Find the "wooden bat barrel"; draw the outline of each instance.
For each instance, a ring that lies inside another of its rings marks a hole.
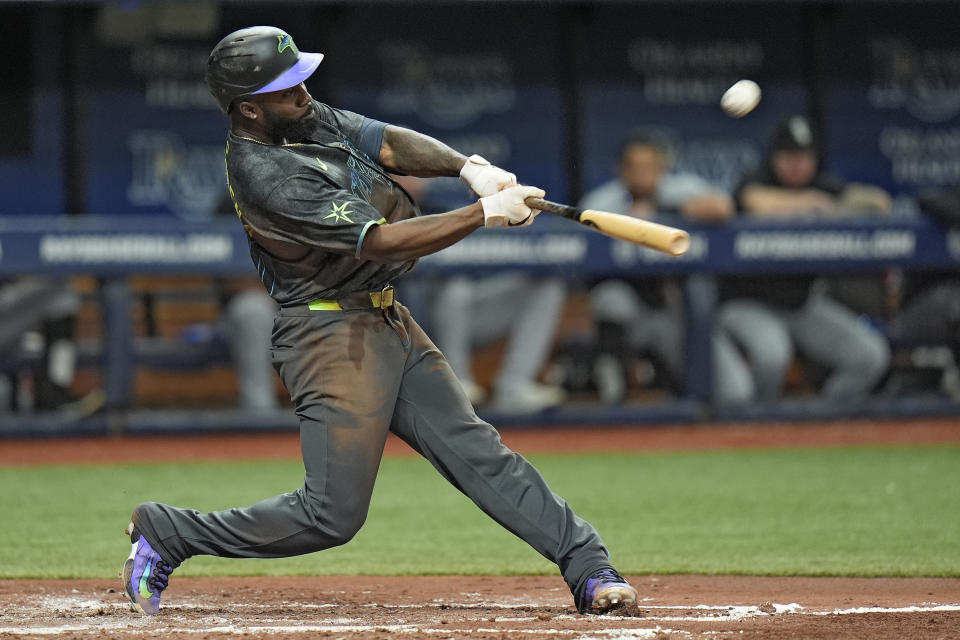
[[[533,197],[525,198],[525,203],[532,208],[551,213],[577,222],[606,235],[651,248],[675,256],[683,255],[689,248],[690,244],[689,234],[681,229],[625,215],[602,211],[586,210]]]

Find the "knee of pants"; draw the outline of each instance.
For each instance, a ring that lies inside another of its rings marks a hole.
[[[793,360],[794,356],[792,345],[788,342],[781,343],[770,343],[752,353],[752,367],[757,377],[762,378],[779,378],[785,375]]]
[[[712,396],[715,403],[720,406],[733,406],[745,404],[754,401],[757,395],[757,390],[751,375],[734,375],[727,371],[726,375],[714,377]]]
[[[873,339],[864,342],[853,358],[847,363],[846,368],[858,372],[864,379],[874,382],[880,378],[888,368],[891,357],[889,344],[878,336],[872,336]]]
[[[753,374],[731,341],[722,334],[717,334],[713,341],[712,354],[713,358],[712,375],[712,401],[719,406],[728,406],[745,404],[755,400],[757,396],[757,389]]]
[[[364,512],[361,517],[348,519],[333,523],[329,530],[330,536],[333,541],[333,546],[343,545],[352,540],[362,527],[366,519],[366,512]]]
[[[338,505],[323,507],[315,499],[307,502],[315,523],[314,528],[318,536],[319,549],[342,545],[353,539],[365,523],[368,514],[369,500],[361,505],[359,500],[337,500]]]
[[[612,280],[602,282],[594,287],[589,294],[589,300],[591,315],[595,320],[627,325],[635,322],[642,321],[642,311],[639,306],[635,292],[629,285],[622,281]]]

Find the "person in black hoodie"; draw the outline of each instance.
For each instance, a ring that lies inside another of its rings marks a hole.
[[[721,282],[721,305],[717,313],[721,343],[718,356],[729,361],[724,369],[739,376],[744,400],[772,402],[781,398],[785,377],[797,351],[829,371],[819,391],[824,398],[850,400],[865,397],[886,372],[890,357],[889,345],[882,334],[859,319],[857,315],[827,295],[825,283],[814,274],[732,277]],[[742,215],[760,221],[836,219],[871,211],[889,211],[890,197],[876,187],[846,182],[821,170],[819,141],[807,118],[793,115],[777,129],[772,139],[767,164],[757,171],[744,177],[734,195]]]

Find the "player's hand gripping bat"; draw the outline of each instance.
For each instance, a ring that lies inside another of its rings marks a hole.
[[[585,209],[564,205],[533,197],[525,198],[525,203],[531,208],[551,213],[577,222],[609,236],[621,239],[676,256],[684,254],[690,246],[689,234],[684,230],[625,215],[608,212]]]

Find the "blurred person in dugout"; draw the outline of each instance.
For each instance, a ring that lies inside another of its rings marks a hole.
[[[797,351],[810,363],[825,370],[819,392],[822,397],[833,400],[856,400],[869,394],[888,369],[891,351],[884,335],[828,294],[829,281],[810,274],[793,275],[732,277],[721,280],[717,320],[720,330],[715,355],[727,378],[714,382],[725,387],[726,396],[734,402],[775,402],[781,397],[788,370]],[[808,118],[793,115],[779,126],[772,137],[766,165],[743,178],[735,194],[741,215],[756,221],[814,221],[888,214],[891,208],[890,196],[874,186],[847,182],[823,172],[820,141]]]
[[[75,397],[71,391],[76,369],[77,349],[75,339],[76,318],[81,302],[81,296],[67,279],[54,277],[22,276],[0,280],[0,358],[6,359],[23,349],[41,351],[41,362],[34,374],[32,399],[18,385],[16,372],[8,372],[8,377],[0,377],[0,414],[5,410],[23,410],[31,407],[38,411],[60,411],[84,415],[94,412],[103,404],[103,391],[97,390],[81,398]]]
[[[562,387],[539,383],[538,377],[551,355],[555,337],[567,296],[567,284],[562,278],[537,276],[517,271],[508,271],[478,278],[458,274],[441,279],[434,288],[431,313],[434,341],[449,363],[472,403],[505,413],[518,414],[536,413],[562,404],[567,396]],[[506,337],[506,348],[495,374],[490,394],[473,376],[474,350]],[[447,211],[445,207],[431,205],[426,189],[427,181],[414,177],[396,176],[397,181],[407,190],[425,214]]]
[[[590,313],[598,335],[598,352],[593,365],[593,379],[602,402],[609,404],[622,402],[628,394],[631,366],[635,356],[642,353],[650,357],[656,374],[664,379],[669,386],[678,387],[684,374],[684,315],[683,296],[679,282],[674,278],[645,277],[632,279],[619,278],[600,281],[591,287],[589,295]],[[734,205],[731,196],[697,175],[671,171],[668,147],[657,136],[641,131],[634,131],[619,146],[616,178],[588,192],[579,203],[580,207],[621,213],[644,219],[659,219],[668,223],[671,217],[698,223],[724,223],[733,216]]]
[[[271,359],[271,341],[274,319],[278,309],[277,304],[255,279],[216,279],[215,284],[219,292],[222,313],[220,322],[225,330],[237,383],[239,406],[245,410],[262,411],[276,409],[278,405],[276,382],[277,377]],[[217,214],[237,216],[228,192],[217,206]]]
[[[237,380],[239,405],[244,409],[263,411],[277,408],[276,375],[271,361],[270,346],[274,318],[277,312],[277,306],[273,299],[260,288],[253,288],[260,283],[253,283],[227,294],[224,304],[223,321],[227,330],[232,362]]]

